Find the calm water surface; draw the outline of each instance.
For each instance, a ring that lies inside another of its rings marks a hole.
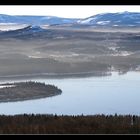
[[[44,82],[47,84],[53,84],[57,86],[62,89],[63,93],[60,95],[53,97],[35,100],[31,100],[19,102],[7,103],[0,103],[0,114],[12,115],[16,114],[29,113],[55,114],[62,115],[60,114],[69,115],[78,115],[82,114],[86,115],[99,114],[131,114],[140,115],[140,72],[130,72],[124,75],[118,75],[115,71],[114,73],[113,71],[112,76],[100,77],[81,78],[67,79],[34,79],[35,81]],[[0,81],[3,82],[10,82],[8,81]]]

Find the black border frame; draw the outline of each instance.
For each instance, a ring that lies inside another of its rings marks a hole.
[[[140,1],[136,0],[53,0],[55,1],[51,0],[1,0],[0,3],[0,5],[12,5],[10,6],[15,5],[140,5]]]

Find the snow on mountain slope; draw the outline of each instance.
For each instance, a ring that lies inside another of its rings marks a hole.
[[[10,31],[22,29],[27,27],[30,25],[24,24],[10,23],[0,23],[0,31]]]
[[[90,17],[85,19],[79,20],[77,22],[78,24],[89,25],[96,25],[94,26],[98,25],[115,26],[140,26],[140,13],[134,12],[122,12],[120,13],[106,13],[100,14],[93,16]]]
[[[95,21],[97,18],[98,17],[90,17],[92,18],[88,18],[84,20],[78,20],[77,23],[85,24],[89,24],[91,21]]]

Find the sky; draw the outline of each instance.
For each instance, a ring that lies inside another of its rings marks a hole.
[[[122,12],[126,11],[133,12],[140,12],[140,6],[123,6],[125,5],[106,6],[90,5],[82,6],[78,5],[80,6],[75,5],[71,6],[66,5],[60,6],[56,5],[50,6],[52,5],[46,6],[47,5],[37,6],[31,6],[27,5],[23,6],[14,6],[8,5],[10,6],[0,6],[0,14],[17,15],[36,15],[51,16],[55,16],[69,18],[85,18],[101,13],[106,13],[111,12],[109,13]]]

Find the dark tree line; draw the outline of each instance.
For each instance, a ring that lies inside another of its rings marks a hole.
[[[108,116],[102,115],[86,116],[80,115],[82,116],[67,116],[47,115],[35,115],[33,114],[29,115],[23,114],[25,115],[5,116],[0,116],[0,133],[3,134],[139,134],[140,132],[140,117],[138,116],[133,116],[129,115],[125,116],[116,116],[118,115],[112,116],[113,115]]]

